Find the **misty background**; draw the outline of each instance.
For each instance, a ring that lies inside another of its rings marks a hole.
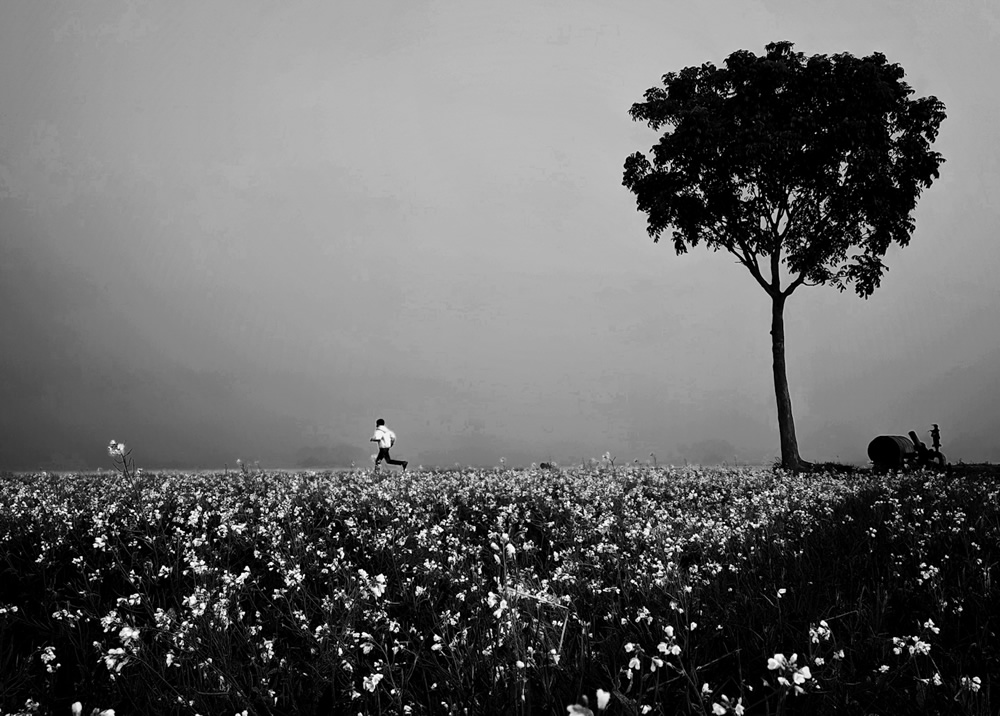
[[[625,156],[653,145],[659,135],[629,119],[628,110],[663,74],[785,39],[806,55],[881,52],[902,66],[917,96],[939,96],[949,114],[934,148],[945,156],[941,177],[919,200],[911,246],[889,251],[883,284],[868,301],[825,287],[797,290],[786,308],[788,379],[803,458],[864,463],[871,438],[941,425],[943,451],[951,461],[1000,461],[1000,287],[1000,81],[1000,8],[991,0],[917,0],[630,2],[157,2],[113,0],[39,3],[0,3],[0,469],[19,470],[110,467],[108,440],[126,441],[141,468],[220,468],[239,459],[267,467],[320,467],[368,462],[375,419],[382,416],[399,436],[393,456],[426,465],[575,462],[610,451],[620,461],[767,463],[779,456],[770,356],[769,299],[733,257],[700,249],[678,258],[668,242],[654,246],[621,178]]]

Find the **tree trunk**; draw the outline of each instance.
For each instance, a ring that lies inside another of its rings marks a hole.
[[[772,323],[771,328],[773,369],[781,454],[781,464],[784,469],[800,470],[805,466],[799,455],[786,373],[783,313],[785,296],[779,294],[772,296]]]

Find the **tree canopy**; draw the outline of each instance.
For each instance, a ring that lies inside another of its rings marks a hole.
[[[930,148],[945,117],[944,106],[936,97],[913,98],[902,68],[877,52],[861,59],[849,54],[804,56],[789,41],[768,44],[762,57],[745,50],[732,53],[721,68],[708,63],[663,75],[663,87],[653,87],[631,109],[631,117],[665,133],[651,150],[651,159],[638,152],[626,158],[623,184],[635,194],[638,208],[648,215],[648,232],[656,241],[669,229],[678,255],[701,243],[733,253],[768,293],[788,295],[802,283],[850,286],[866,298],[879,286],[884,269],[882,258],[892,242],[905,247],[915,226],[912,214],[921,191],[937,178],[942,156]],[[777,262],[791,273],[787,286],[780,285]],[[771,258],[770,272],[758,262],[761,257]]]

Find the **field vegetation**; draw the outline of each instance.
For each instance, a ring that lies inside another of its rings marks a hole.
[[[794,473],[769,468],[623,467],[606,462],[573,469],[487,469],[320,473],[142,473],[120,458],[117,472],[73,475],[7,475],[0,488],[0,714],[65,714],[113,709],[119,714],[560,714],[599,711],[609,714],[988,714],[1000,707],[992,692],[1000,673],[997,614],[1000,549],[999,474],[988,468],[876,476],[866,471]]]

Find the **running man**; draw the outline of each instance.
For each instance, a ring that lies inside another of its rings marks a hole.
[[[394,444],[396,437],[393,431],[390,430],[383,419],[379,418],[376,422],[376,430],[369,442],[376,442],[379,448],[378,454],[375,460],[375,468],[378,469],[380,462],[384,459],[388,465],[401,465],[404,472],[407,469],[408,461],[391,459],[389,450]]]

